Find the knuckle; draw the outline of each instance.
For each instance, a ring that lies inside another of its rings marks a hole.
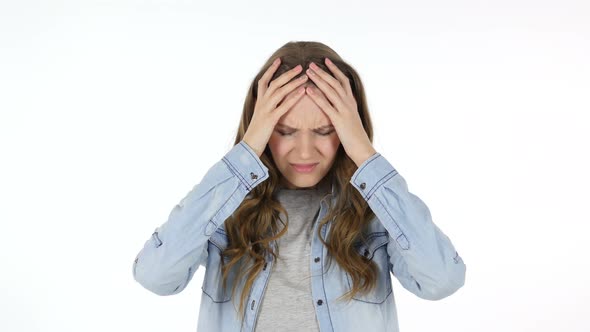
[[[267,114],[267,119],[272,126],[277,123],[280,117],[280,107],[277,108]]]
[[[270,103],[273,105],[278,105],[278,103],[282,100],[282,96],[278,95],[280,94],[275,93],[270,97],[269,102]]]

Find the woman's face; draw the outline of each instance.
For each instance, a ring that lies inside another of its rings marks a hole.
[[[333,165],[340,142],[336,132],[329,118],[313,100],[305,93],[278,121],[268,143],[274,161],[282,175],[281,183],[289,189],[300,189],[314,187],[329,171]],[[292,164],[317,164],[310,172],[299,171]],[[292,92],[284,98],[291,98]],[[316,91],[323,93],[317,89]]]

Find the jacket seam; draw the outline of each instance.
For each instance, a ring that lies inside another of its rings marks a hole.
[[[371,199],[370,198],[377,189],[379,189],[380,186],[388,180],[398,174],[396,170],[392,170],[392,171],[383,176],[369,191],[366,195],[367,199]]]
[[[247,151],[246,152],[250,154],[251,156],[256,162],[261,169],[262,170],[263,170],[261,166],[262,166],[259,161],[259,157],[253,155],[251,151],[243,145],[244,144],[246,144],[242,141],[239,143],[242,144],[242,148],[243,148]],[[266,167],[265,165],[264,167]]]
[[[385,206],[382,202],[378,196],[375,196],[377,201],[381,206],[383,210],[389,217],[393,223],[397,228],[397,230],[396,228],[397,234],[393,234],[397,237],[394,238],[399,245],[398,238],[403,235],[406,239],[408,243],[408,248],[402,248],[404,247],[401,248],[405,250],[409,249],[410,244],[402,230],[399,226],[399,225],[393,217],[385,207]]]
[[[218,223],[216,223],[217,218],[220,213],[227,204],[227,203],[235,193],[238,189],[237,187],[226,200],[219,209],[213,216],[210,220],[210,222],[214,223],[216,227],[216,231],[217,231],[217,227],[219,227]]]
[[[227,302],[231,300],[231,296],[230,299],[221,301],[217,301],[214,299],[213,298],[210,294],[205,291],[204,287],[201,288],[203,292],[204,293],[215,303],[222,303]]]
[[[235,166],[231,162],[231,161],[224,156],[222,159],[233,170],[235,170],[235,171],[249,191],[251,191],[254,186],[259,182],[262,181],[262,177],[260,177],[255,181],[253,183],[251,187],[246,180]],[[237,144],[240,145],[243,150],[249,154],[251,158],[255,161],[257,166],[258,166],[260,172],[265,173],[264,168],[262,168],[267,166],[265,166],[259,162],[259,158],[255,155],[253,155],[251,151],[245,146],[243,141],[241,141]]]
[[[233,174],[237,176],[240,180],[246,187],[250,192],[251,188],[240,172],[235,168],[231,162],[225,157],[222,158],[222,159],[227,166],[229,167]]]
[[[358,173],[361,173],[364,168],[365,168],[376,159],[380,156],[380,153],[376,152],[378,153],[375,154],[366,161],[366,164],[362,166],[360,172]]]
[[[325,287],[326,289],[325,282],[324,278],[325,279],[324,265],[322,262],[322,275],[321,273],[322,281],[322,289],[323,291],[326,304],[328,316],[330,321],[332,331],[334,331],[334,326],[331,317],[331,315],[329,307],[329,302],[327,297],[326,294]],[[322,245],[322,258],[324,255],[324,245]],[[322,235],[325,236],[325,233]]]

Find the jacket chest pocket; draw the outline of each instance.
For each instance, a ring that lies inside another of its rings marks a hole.
[[[206,265],[206,269],[202,287],[202,291],[214,301],[212,302],[228,302],[231,298],[231,289],[235,281],[235,273],[233,268],[228,277],[225,290],[222,286],[222,269],[221,265],[222,255],[222,251],[228,247],[228,238],[226,233],[219,228],[208,241],[207,246],[208,255]],[[224,256],[224,263],[228,263],[229,259]]]
[[[389,270],[389,259],[387,251],[387,244],[389,241],[389,235],[385,232],[376,232],[368,235],[365,243],[359,242],[355,245],[357,252],[362,256],[376,263],[377,267],[377,278],[375,288],[365,294],[360,292],[355,295],[353,299],[360,301],[379,304],[385,301],[392,291],[391,278]],[[348,273],[346,273],[348,290],[352,290],[352,279]]]

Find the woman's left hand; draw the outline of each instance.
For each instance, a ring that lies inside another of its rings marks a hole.
[[[348,77],[344,74],[327,58],[325,60],[327,66],[335,77],[324,71],[312,62],[306,73],[309,77],[323,93],[312,87],[307,87],[306,92],[311,98],[329,117],[348,156],[359,166],[376,152],[362,125],[362,122],[358,112],[357,104],[352,92]]]

